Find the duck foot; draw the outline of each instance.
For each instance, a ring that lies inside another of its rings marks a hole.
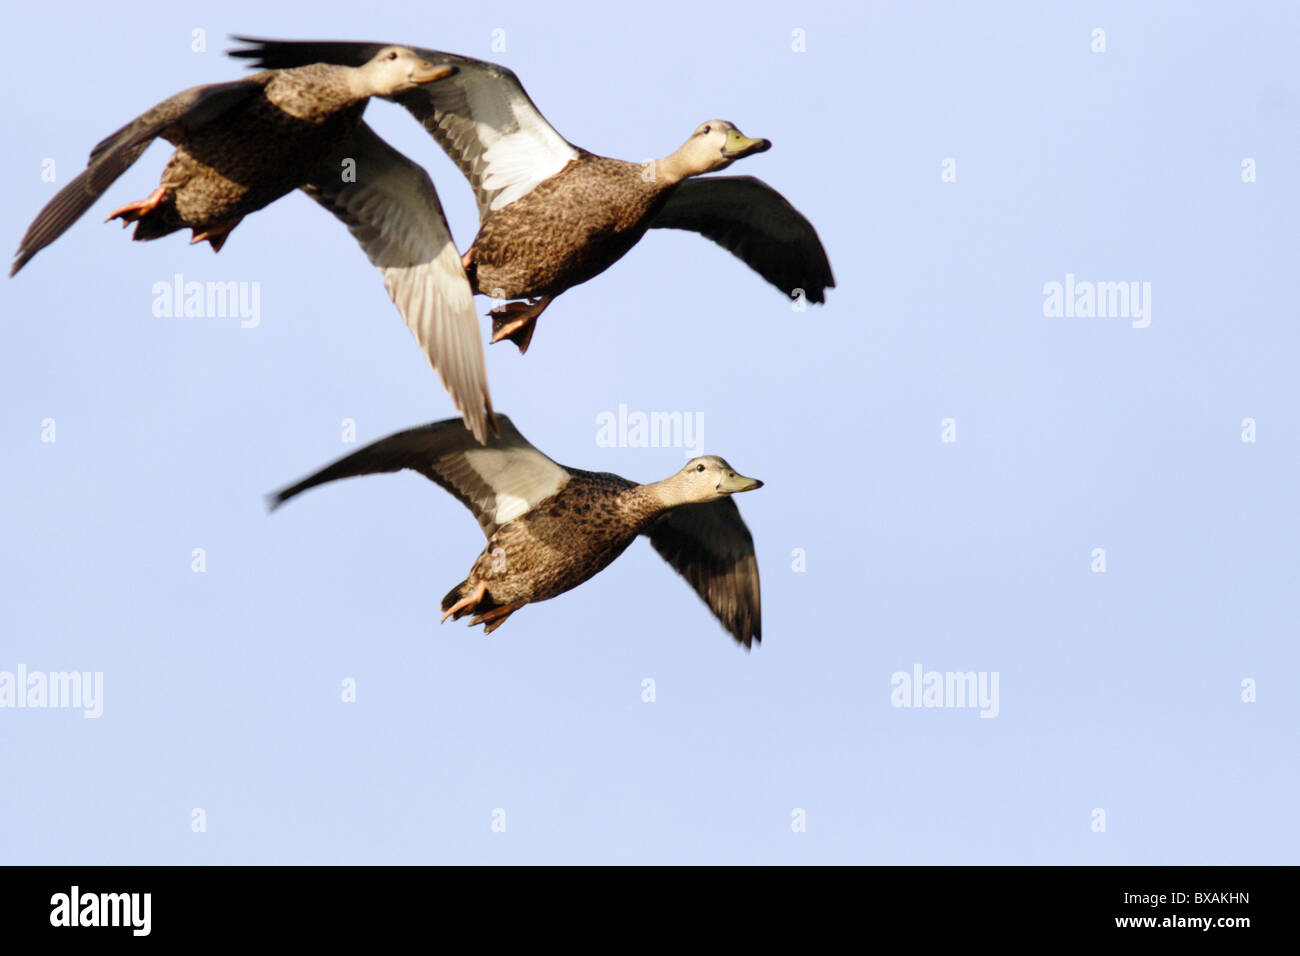
[[[484,636],[489,635],[506,621],[511,614],[522,607],[524,603],[517,603],[496,608],[478,615],[471,619],[470,626],[484,624]]]
[[[470,610],[486,597],[487,590],[485,582],[479,582],[469,594],[463,597],[445,612],[439,623],[444,623],[449,617],[457,618],[462,614]]]
[[[551,302],[551,297],[544,297],[528,302],[511,302],[492,310],[489,314],[493,322],[493,332],[491,341],[495,343],[504,339],[508,339],[515,343],[521,355],[526,353],[535,330],[535,324],[537,319]]]
[[[167,189],[166,185],[160,185],[154,192],[142,200],[124,205],[109,215],[105,221],[111,221],[118,218],[122,219],[124,228],[130,223],[140,219],[158,207],[166,196]]]
[[[232,230],[242,221],[242,217],[231,221],[219,223],[202,230],[195,229],[189,244],[196,244],[206,240],[210,243],[214,252],[219,252]]]

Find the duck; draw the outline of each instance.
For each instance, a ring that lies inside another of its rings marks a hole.
[[[748,650],[761,640],[760,581],[753,540],[732,496],[763,487],[762,481],[741,475],[722,458],[710,455],[694,457],[670,478],[642,485],[617,475],[561,466],[529,443],[505,415],[497,414],[498,431],[482,446],[453,419],[400,431],[362,448],[266,498],[270,512],[307,490],[332,481],[364,475],[412,470],[444,488],[472,511],[488,541],[465,577],[441,599],[442,622],[472,614],[470,626],[482,625],[488,635],[524,606],[551,599],[580,585],[605,569],[641,535],[691,585],[733,639]]]
[[[392,97],[412,114],[458,166],[475,191],[480,228],[461,260],[462,271],[443,277],[444,289],[466,284],[474,293],[493,297],[491,342],[509,339],[524,353],[531,342],[537,319],[557,296],[605,271],[634,247],[650,228],[693,230],[729,250],[786,295],[821,304],[835,283],[826,253],[813,225],[775,189],[753,176],[699,177],[771,148],[769,140],[747,137],[730,121],[712,120],[700,124],[680,147],[661,159],[637,163],[603,157],[572,144],[547,122],[512,71],[497,64],[435,50],[411,47],[430,62],[457,66],[457,75],[444,83]],[[234,37],[246,46],[228,52],[264,68],[286,68],[309,62],[364,63],[382,44],[333,41],[291,41]]]
[[[156,189],[144,199],[121,206],[107,217],[134,226],[134,240],[153,240],[187,228],[192,231],[191,243],[207,242],[218,252],[244,217],[299,189],[340,203],[339,216],[384,275],[386,289],[474,435],[484,440],[493,418],[479,322],[471,296],[434,296],[429,289],[434,271],[459,257],[428,174],[403,169],[402,196],[419,228],[419,245],[412,246],[408,234],[394,236],[373,216],[386,213],[348,180],[348,165],[358,153],[375,153],[377,136],[361,119],[370,98],[396,96],[455,75],[454,65],[434,65],[409,48],[387,44],[356,65],[314,63],[257,72],[235,81],[192,87],[161,102],[100,142],[91,152],[86,169],[60,190],[32,221],[15,254],[11,277],[70,228],[158,137],[176,146]],[[383,168],[367,170],[372,180],[383,181]]]

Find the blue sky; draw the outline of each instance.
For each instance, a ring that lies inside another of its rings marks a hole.
[[[614,268],[551,305],[525,358],[505,344],[487,349],[493,400],[540,449],[562,463],[653,481],[681,467],[682,449],[604,447],[595,422],[620,407],[701,415],[706,448],[767,485],[737,500],[759,546],[766,639],[751,655],[737,648],[685,584],[642,541],[583,588],[518,613],[493,636],[438,620],[437,603],[483,546],[475,521],[454,499],[415,475],[375,477],[321,488],[268,518],[261,496],[354,448],[340,439],[348,418],[362,443],[454,410],[347,231],[299,194],[245,220],[218,256],[179,237],[135,244],[105,214],[153,190],[169,149],[157,143],[83,220],[3,287],[0,351],[5,492],[0,509],[0,670],[103,672],[103,711],[0,708],[0,861],[13,863],[674,862],[799,863],[1295,863],[1297,855],[1296,557],[1298,112],[1294,4],[861,5],[772,2],[691,6],[688,17],[549,4],[470,6],[315,4],[294,10],[232,0],[216,7],[13,8],[5,53],[12,74],[0,157],[11,243],[99,139],[168,94],[242,73],[223,53],[230,33],[400,41],[499,61],[517,71],[549,120],[575,144],[633,161],[672,151],[701,120],[722,116],[775,147],[732,167],[780,189],[818,228],[839,281],[826,306],[799,313],[725,251],[686,233],[652,234]],[[468,184],[399,108],[376,102],[366,116],[382,135],[430,170],[462,249],[477,228]],[[892,707],[893,674],[925,671],[997,674],[998,710]],[[258,283],[260,319],[155,317],[154,286],[184,280]],[[1045,285],[1073,281],[1150,283],[1149,319],[1044,316]]]

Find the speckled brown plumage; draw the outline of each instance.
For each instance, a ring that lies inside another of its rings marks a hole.
[[[653,217],[673,187],[644,179],[642,165],[583,152],[575,161],[519,199],[485,216],[470,251],[468,275],[474,292],[499,298],[554,296],[599,274],[627,253],[645,234]]]
[[[614,561],[640,535],[646,535],[657,552],[688,581],[734,638],[746,647],[761,639],[759,580],[753,540],[730,495],[760,487],[762,483],[736,474],[724,460],[709,455],[692,459],[679,473],[659,482],[640,485],[616,475],[562,467],[530,445],[503,414],[499,416],[500,433],[481,447],[451,420],[396,433],[354,452],[272,496],[272,508],[317,485],[353,476],[413,469],[449,491],[473,511],[488,541],[465,577],[440,601],[444,618],[469,616],[489,634],[524,605],[554,598],[586,582]]]
[[[648,497],[636,484],[613,474],[587,472],[569,468],[572,477],[565,487],[531,511],[499,527],[473,565],[466,580],[457,585],[442,600],[444,612],[481,582],[486,585],[488,597],[474,607],[475,614],[498,607],[531,603],[555,597],[585,582],[613,562],[660,514],[664,507]],[[456,619],[470,611],[457,612]]]
[[[726,168],[737,159],[770,148],[768,141],[745,138],[730,122],[718,120],[703,123],[681,148],[662,160],[642,165],[599,156],[573,145],[546,121],[514,73],[503,66],[441,51],[413,48],[431,62],[456,65],[459,74],[449,82],[396,97],[455,162],[475,190],[481,230],[463,258],[471,290],[496,299],[534,299],[497,305],[493,310],[493,341],[509,338],[523,351],[528,347],[538,318],[556,296],[600,273],[625,255],[650,228],[678,229],[698,233],[733,253],[785,295],[818,304],[835,281],[824,249],[812,224],[776,190],[751,176],[703,176]],[[283,68],[310,62],[363,63],[380,44],[332,41],[296,41],[238,38],[250,45],[231,54],[265,67]]]
[[[178,122],[169,126],[159,135],[177,147],[159,179],[166,191],[161,202],[137,221],[133,239],[151,240],[182,229],[203,230],[234,222],[264,207],[304,184],[324,157],[355,128],[364,111],[367,99],[354,96],[333,67],[313,65],[285,71],[268,71],[248,78],[262,88],[261,94],[249,97],[241,107],[225,114],[220,123],[207,124],[191,132]]]
[[[16,252],[11,274],[16,274],[37,252],[57,239],[140,157],[154,139],[163,138],[177,147],[164,170],[159,188],[145,199],[122,206],[109,217],[137,223],[133,238],[148,241],[188,227],[217,250],[242,218],[311,181],[327,158],[351,141],[369,97],[407,89],[453,74],[453,67],[433,67],[408,50],[391,47],[360,67],[315,63],[292,68],[266,70],[240,80],[190,88],[159,103],[99,143],[90,154],[87,168],[58,192],[33,221]]]

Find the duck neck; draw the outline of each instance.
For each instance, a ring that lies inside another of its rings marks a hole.
[[[698,501],[698,489],[692,486],[690,482],[683,480],[683,476],[679,473],[654,483],[638,486],[638,490],[642,492],[646,500],[656,508],[654,515],[656,517],[664,511],[686,504]]]
[[[362,68],[348,68],[344,76],[346,91],[349,98],[354,101],[366,100],[373,96],[377,95],[368,73]]]
[[[695,174],[694,170],[690,169],[678,152],[661,159],[655,160],[655,171],[654,182],[663,188],[675,185]]]
[[[626,511],[632,518],[639,531],[650,525],[666,511],[680,503],[674,499],[671,493],[663,488],[663,481],[650,484],[634,486],[625,492],[623,504]]]

